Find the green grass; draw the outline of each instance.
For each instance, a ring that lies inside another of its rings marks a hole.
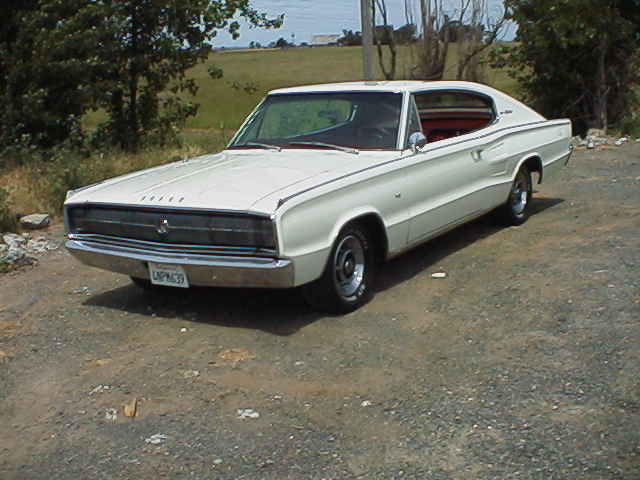
[[[193,101],[200,104],[198,115],[187,122],[187,129],[235,130],[269,89],[311,84],[362,80],[362,47],[324,47],[274,50],[218,51],[212,54],[207,62],[192,69],[189,73],[199,86],[199,90]],[[397,79],[408,79],[413,62],[411,48],[399,47]],[[488,71],[488,83],[507,92],[515,93],[515,84],[503,71]],[[450,46],[445,79],[455,79],[457,49],[454,43]],[[211,63],[224,70],[224,78],[212,80],[207,72]],[[104,119],[104,115],[97,112],[87,116],[86,125],[91,128]],[[251,84],[257,88],[257,92],[249,93],[231,86],[235,83],[241,85]],[[375,55],[376,78],[383,79]]]

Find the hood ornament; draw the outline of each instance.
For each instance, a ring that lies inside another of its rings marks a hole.
[[[167,219],[162,219],[156,229],[157,232],[160,236],[165,237],[169,232],[169,223]]]

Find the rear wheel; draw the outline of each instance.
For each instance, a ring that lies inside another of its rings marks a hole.
[[[374,272],[374,250],[367,231],[357,224],[352,224],[344,228],[336,239],[323,274],[319,279],[303,287],[303,293],[306,300],[314,309],[334,313],[347,313],[358,308],[366,302],[370,296]]]
[[[529,215],[529,209],[532,197],[532,183],[531,172],[523,165],[517,173],[513,183],[507,200],[500,209],[499,212],[501,219],[506,225],[521,225],[526,221]]]

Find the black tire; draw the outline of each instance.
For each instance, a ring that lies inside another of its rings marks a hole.
[[[523,166],[518,171],[511,187],[507,201],[498,209],[498,212],[501,222],[509,226],[522,224],[528,219],[530,211],[530,205],[532,197],[532,180],[531,173],[527,168]]]
[[[344,314],[355,310],[364,304],[371,297],[375,263],[374,248],[367,230],[357,224],[346,225],[339,234],[333,246],[322,276],[317,280],[306,285],[302,289],[305,300],[315,310],[337,314]]]

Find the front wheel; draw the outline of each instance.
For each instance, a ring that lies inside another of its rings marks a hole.
[[[501,219],[506,225],[521,225],[526,221],[529,215],[529,209],[532,197],[532,183],[531,172],[523,165],[517,173],[511,188],[508,199],[502,206],[499,211]]]
[[[374,272],[374,250],[367,231],[355,224],[346,227],[341,231],[333,246],[323,274],[319,279],[303,287],[303,294],[306,300],[314,309],[331,313],[348,313],[358,308],[366,302],[370,295]]]

